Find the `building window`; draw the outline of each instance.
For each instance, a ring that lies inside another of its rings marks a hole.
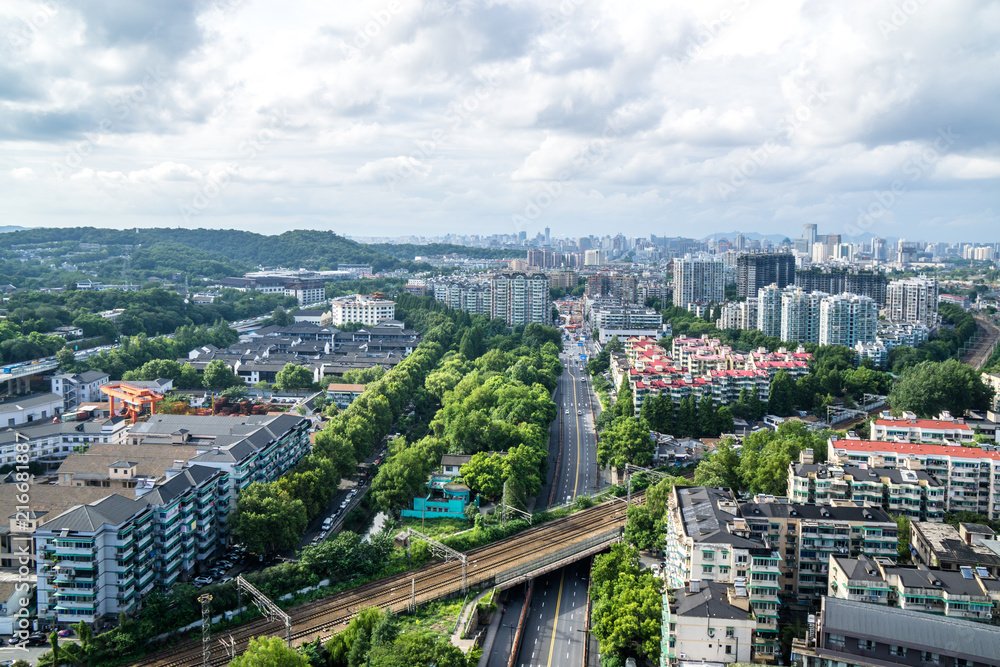
[[[831,633],[827,635],[827,644],[832,648],[844,648],[846,644],[846,637],[842,635]]]
[[[727,654],[731,654],[732,652],[732,646],[730,645],[726,645],[725,649],[725,653]]]
[[[890,655],[900,657],[905,657],[907,651],[906,647],[902,646],[894,646],[890,645],[889,650]]]
[[[726,638],[730,638],[734,637],[735,633],[735,628],[733,627],[727,627],[726,630]]]
[[[921,661],[925,663],[932,664],[939,664],[940,658],[939,654],[934,653],[926,651],[921,651]]]
[[[861,650],[873,651],[875,648],[875,642],[871,640],[858,640],[858,648]]]

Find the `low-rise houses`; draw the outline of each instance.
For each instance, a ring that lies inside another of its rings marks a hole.
[[[98,371],[86,371],[78,374],[56,374],[50,378],[51,392],[62,397],[65,403],[65,410],[74,410],[82,403],[99,401],[104,400],[104,396],[100,391],[100,387],[109,382],[108,374]]]
[[[900,417],[894,417],[887,413],[882,414],[871,422],[871,439],[876,440],[921,443],[941,443],[946,442],[969,443],[974,442],[974,432],[964,419],[953,417],[947,412],[942,413],[937,419],[918,419],[915,414],[907,412]]]
[[[36,421],[51,420],[58,417],[64,409],[64,401],[63,397],[53,393],[44,393],[10,397],[0,402],[0,426],[12,427]]]
[[[985,568],[965,566],[958,570],[931,569],[924,565],[908,566],[896,565],[890,560],[865,557],[851,558],[833,555],[830,560],[830,570],[828,596],[953,617],[985,622],[991,622],[994,616],[994,608],[1000,600],[1000,581]]]
[[[637,415],[645,398],[651,395],[668,395],[676,405],[689,395],[698,399],[709,394],[717,406],[736,402],[744,390],[756,394],[763,403],[768,400],[771,380],[778,371],[785,370],[794,378],[808,373],[808,364],[813,356],[800,348],[793,352],[783,348],[771,353],[762,348],[745,354],[734,351],[717,339],[679,337],[673,339],[670,354],[660,346],[655,339],[647,337],[633,337],[623,340],[625,354],[620,361],[613,357],[611,361],[612,373],[616,380],[627,372],[632,388]]]
[[[931,567],[947,571],[960,571],[964,568],[983,568],[993,577],[1000,577],[1000,554],[983,543],[994,540],[995,534],[990,528],[977,524],[961,523],[958,528],[948,524],[912,522],[910,528],[910,548],[917,561]]]
[[[751,615],[748,591],[744,585],[739,587],[710,581],[704,582],[693,580],[687,586],[666,592],[663,607],[661,649],[661,667],[677,664],[682,661],[715,664],[751,661],[754,632],[757,624]]]
[[[936,478],[944,487],[945,510],[953,512],[965,511],[982,514],[994,520],[1000,516],[1000,451],[988,450],[970,446],[920,444],[905,442],[865,440],[850,438],[831,438],[828,442],[828,459],[829,463],[863,465],[871,467],[922,470]]]
[[[944,516],[945,490],[940,482],[925,471],[902,468],[871,467],[867,465],[813,463],[811,449],[800,453],[800,460],[789,464],[787,496],[792,502],[825,505],[848,501],[863,505],[881,507],[894,515],[904,515],[914,520],[941,522]]]
[[[922,612],[892,608],[882,605],[824,596],[815,624],[810,626],[805,640],[794,639],[792,646],[792,662],[801,667],[867,667],[901,665],[916,667],[941,666],[986,667],[997,664],[997,657],[1000,653],[1000,628],[968,620],[936,616]]]

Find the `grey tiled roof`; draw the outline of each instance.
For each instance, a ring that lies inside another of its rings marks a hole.
[[[56,531],[67,530],[75,532],[94,532],[105,524],[118,526],[146,506],[145,500],[135,500],[114,494],[96,502],[71,509],[43,524],[41,528],[50,531]]]
[[[985,664],[997,665],[1000,654],[1000,627],[967,620],[836,598],[824,597],[823,631],[851,637],[874,637],[880,643],[903,646],[962,658]]]

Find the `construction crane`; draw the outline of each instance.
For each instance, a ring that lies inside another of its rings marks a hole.
[[[112,416],[116,416],[115,403],[116,398],[124,408],[126,416],[131,419],[132,424],[136,423],[145,405],[150,405],[150,415],[155,411],[156,404],[164,400],[164,394],[149,388],[126,382],[107,383],[100,387],[101,392],[109,397],[109,408]]]

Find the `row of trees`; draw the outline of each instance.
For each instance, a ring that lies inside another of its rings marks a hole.
[[[339,479],[352,473],[357,463],[369,456],[407,406],[411,393],[422,384],[429,370],[436,364],[443,348],[439,340],[451,341],[452,333],[439,327],[428,334],[415,351],[379,380],[369,383],[365,391],[348,408],[332,417],[316,436],[312,453],[281,479],[267,483],[256,483],[241,492],[231,522],[235,534],[251,551],[263,554],[295,548],[309,521],[325,509],[339,487]]]
[[[618,543],[612,545],[610,553],[595,556],[591,572],[590,598],[593,602],[592,621],[592,633],[598,639],[602,663],[606,667],[622,667],[630,656],[641,662],[656,663],[660,652],[662,606],[662,582],[647,569],[640,569],[638,549],[628,544]]]
[[[472,455],[472,460],[461,469],[463,479],[472,491],[488,499],[500,497],[506,482],[521,497],[534,496],[542,486],[547,462],[548,427],[558,411],[550,396],[562,368],[558,358],[558,332],[544,331],[534,324],[508,332],[504,329],[493,329],[481,317],[455,332],[458,350],[449,351],[425,380],[424,388],[429,398],[440,406],[429,423],[429,435],[411,443],[401,438],[394,441],[391,453],[373,482],[372,491],[378,505],[384,511],[396,514],[425,488],[427,476],[444,453]]]

